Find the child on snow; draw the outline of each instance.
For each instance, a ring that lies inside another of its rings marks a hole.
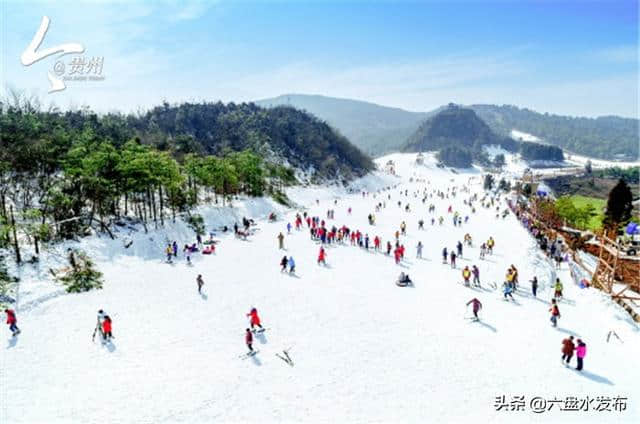
[[[295,264],[294,259],[291,255],[288,260],[288,264],[290,268],[289,271],[290,274],[294,274],[295,272]]]
[[[203,284],[204,286],[204,282],[202,277],[200,273],[197,277],[196,282],[197,280],[198,293],[202,294],[201,293],[201,291]]]
[[[246,315],[251,318],[250,319],[250,324],[252,331],[255,326],[257,326],[261,329],[263,329],[260,319],[258,315],[257,310],[256,308],[252,308],[248,314]]]
[[[107,315],[105,315],[102,324],[102,329],[104,341],[107,341],[113,338],[112,333],[112,323],[111,318]]]
[[[9,326],[10,331],[11,331],[13,336],[15,336],[20,333],[20,329],[17,326],[17,320],[16,315],[14,310],[8,308],[3,311],[5,312],[7,316],[7,320],[6,322]]]
[[[253,351],[252,345],[253,341],[253,336],[249,328],[246,329],[245,338],[245,342],[250,352],[248,353],[252,353]]]
[[[555,328],[556,326],[557,328],[557,321],[560,316],[559,308],[558,307],[555,299],[552,299],[552,305],[550,309],[548,310],[551,312],[551,316],[550,320]]]

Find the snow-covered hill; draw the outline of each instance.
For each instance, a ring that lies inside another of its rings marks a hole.
[[[555,271],[537,249],[535,243],[512,215],[496,220],[495,211],[481,208],[474,215],[463,201],[483,189],[479,172],[438,169],[432,156],[421,167],[414,164],[415,155],[394,155],[378,159],[381,164],[394,159],[399,177],[375,174],[354,183],[355,193],[335,188],[295,188],[288,195],[311,215],[326,219],[328,208],[336,211],[328,225],[343,226],[391,241],[404,220],[409,232],[399,238],[408,251],[400,266],[385,254],[348,245],[327,246],[327,267],[315,264],[320,245],[310,239],[308,228],[286,234],[286,222],[293,222],[295,210],[276,209],[282,218],[273,224],[259,219],[257,232],[245,241],[220,233],[216,256],[194,256],[194,266],[188,266],[181,255],[173,266],[165,263],[162,249],[166,239],[193,243],[194,234],[179,222],[148,234],[131,233],[132,246],[125,250],[122,238],[91,237],[78,243],[94,257],[105,278],[104,290],[68,296],[46,278],[47,270],[24,272],[17,309],[22,334],[13,339],[4,327],[0,377],[0,423],[14,423],[311,422],[639,422],[640,372],[634,362],[640,349],[640,331],[624,311],[596,290],[579,288],[571,282],[566,263],[557,274],[566,286],[558,329],[550,326],[548,308]],[[278,206],[261,199],[238,202],[239,209],[201,209],[209,229],[231,223],[244,215],[260,218]],[[567,397],[595,399],[599,396],[629,398],[625,412],[594,412],[603,399],[591,401],[589,411],[559,411]],[[584,339],[588,347],[583,373],[561,365],[561,340],[571,334]],[[246,312],[255,305],[268,331],[256,339],[257,356],[243,361]],[[91,341],[97,310],[101,308],[112,316],[115,341],[105,345]],[[506,302],[490,283],[500,284],[509,265],[518,267],[521,285],[513,302]],[[441,262],[442,247],[452,248],[467,232],[473,236],[474,247],[466,248],[456,270]],[[461,285],[461,266],[474,264],[480,268],[482,289],[471,289]],[[508,404],[514,396],[525,396],[525,411],[495,410],[496,398],[504,395]],[[441,200],[434,195],[423,204],[421,193],[458,187],[458,197]],[[483,303],[480,322],[470,322],[466,303],[475,296]],[[281,274],[278,263],[284,254],[295,256],[297,275]],[[545,413],[532,413],[530,401],[535,397],[563,400],[562,404],[549,402]],[[495,253],[480,261],[478,244],[492,236],[496,241]],[[399,288],[394,283],[401,270],[409,273],[416,287]],[[460,227],[453,227],[448,205],[470,219]],[[531,296],[529,281],[534,275],[542,282],[537,299]],[[275,355],[288,347],[294,366],[290,366]],[[198,295],[195,279],[201,273],[205,281],[204,294]],[[278,249],[276,235],[284,232],[286,252]],[[423,260],[415,257],[418,240],[424,244]],[[613,329],[624,343],[605,340]],[[431,217],[445,216],[444,225],[431,225]],[[376,226],[366,223],[369,213],[376,214]],[[436,204],[436,214],[427,213],[428,203]],[[387,203],[380,212],[374,212],[377,202]],[[425,230],[417,229],[420,218],[425,219]],[[397,184],[391,191],[376,191]]]

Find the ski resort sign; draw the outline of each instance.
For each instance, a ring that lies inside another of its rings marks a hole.
[[[49,93],[61,91],[66,88],[65,81],[100,81],[105,79],[102,73],[103,71],[104,57],[97,57],[87,58],[84,56],[74,56],[66,65],[61,56],[74,53],[79,54],[84,53],[85,49],[84,45],[74,42],[61,44],[56,46],[43,49],[39,49],[49,28],[50,20],[48,16],[43,16],[39,27],[30,43],[23,52],[20,58],[23,66],[27,67],[44,59],[50,56],[60,54],[52,69],[47,72],[50,85]]]

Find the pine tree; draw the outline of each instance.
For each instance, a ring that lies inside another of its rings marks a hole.
[[[94,263],[83,251],[73,250],[69,252],[69,262],[71,266],[65,274],[58,279],[66,286],[67,291],[75,293],[88,291],[94,289],[98,289],[102,288],[102,273],[95,269]]]
[[[633,207],[632,202],[633,199],[631,190],[624,180],[620,179],[610,192],[607,203],[604,222],[605,226],[609,229],[616,229],[618,225],[623,224],[631,218],[631,212]]]
[[[13,293],[13,289],[18,280],[18,278],[11,276],[8,271],[7,267],[5,263],[5,258],[2,256],[0,256],[0,306],[4,306],[4,302],[14,302],[11,296]]]

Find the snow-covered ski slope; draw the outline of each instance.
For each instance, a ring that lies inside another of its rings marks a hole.
[[[637,365],[640,333],[625,312],[596,290],[578,288],[570,280],[566,263],[558,274],[566,287],[558,328],[551,327],[549,319],[550,282],[556,273],[515,218],[495,219],[495,210],[480,209],[473,215],[463,203],[462,186],[481,191],[481,173],[474,171],[453,172],[436,168],[432,156],[423,167],[413,165],[414,155],[392,155],[400,177],[376,175],[357,182],[372,192],[365,197],[334,188],[296,189],[289,193],[296,202],[308,206],[308,213],[326,219],[326,209],[335,209],[335,219],[328,224],[343,225],[390,240],[402,221],[407,221],[408,235],[400,238],[408,250],[401,266],[385,255],[347,245],[326,247],[328,267],[316,265],[319,244],[310,240],[308,229],[286,235],[286,222],[293,222],[294,210],[273,224],[260,220],[257,233],[246,241],[223,235],[215,256],[194,255],[194,266],[187,266],[180,253],[177,264],[165,264],[162,249],[165,235],[182,245],[195,237],[180,223],[153,232],[132,234],[133,246],[125,250],[122,241],[93,237],[80,243],[95,259],[106,280],[105,289],[77,295],[41,296],[37,293],[55,293],[59,289],[26,274],[17,314],[22,333],[15,339],[2,327],[0,423],[326,422],[386,422],[390,423],[461,422],[640,422],[640,370]],[[552,411],[533,413],[529,401],[535,397],[565,400],[569,395],[581,400],[603,396],[628,398],[626,412],[595,412],[595,400],[588,411],[559,411],[564,402],[552,404]],[[583,373],[561,365],[561,341],[572,333],[588,343]],[[256,306],[268,331],[255,339],[260,354],[241,361],[249,307]],[[505,302],[489,283],[501,284],[506,268],[513,263],[519,270],[521,288],[515,295],[516,302]],[[106,346],[90,341],[99,307],[112,316],[115,341]],[[468,231],[474,239],[474,248],[466,248],[456,270],[441,262],[442,247],[452,248]],[[480,266],[482,290],[461,286],[461,266],[474,264]],[[413,192],[459,186],[456,199],[428,199],[426,206]],[[525,411],[495,410],[496,396],[525,396]],[[284,253],[295,256],[297,275],[281,274],[278,264]],[[471,322],[465,304],[475,296],[483,303],[480,322]],[[479,243],[491,236],[496,240],[495,254],[479,261]],[[243,209],[264,216],[273,205],[259,200]],[[401,270],[409,273],[416,286],[401,288],[393,284]],[[450,204],[470,221],[455,228],[447,209]],[[436,216],[445,216],[444,226],[431,226],[428,203],[436,203]],[[541,282],[537,300],[530,295],[528,280],[536,274]],[[197,293],[195,278],[202,273],[205,283],[202,296]],[[294,367],[275,356],[288,348]],[[278,250],[276,235],[284,232],[286,252]],[[219,213],[204,213],[206,223],[223,220]],[[399,183],[397,188],[374,195],[374,188]],[[423,259],[415,259],[417,241],[424,243]],[[386,200],[386,208],[376,214],[374,204]],[[605,339],[613,329],[623,342]],[[376,226],[368,226],[367,214],[375,213]],[[425,219],[425,230],[418,231],[418,219]],[[408,201],[412,211],[404,212]]]

